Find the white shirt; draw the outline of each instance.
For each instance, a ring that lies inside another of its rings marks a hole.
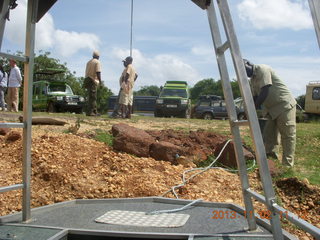
[[[0,86],[3,87],[7,87],[7,85],[8,77],[6,72],[4,72],[4,75],[0,70]]]
[[[20,69],[15,65],[12,69],[11,67],[8,83],[8,87],[20,87],[22,82],[22,79]]]

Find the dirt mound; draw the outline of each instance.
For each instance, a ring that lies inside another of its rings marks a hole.
[[[286,178],[277,181],[276,185],[278,188],[278,193],[282,200],[283,207],[293,212],[301,218],[308,221],[312,222],[320,228],[319,220],[320,212],[320,188],[315,186],[311,186],[307,181],[304,182],[296,178]]]

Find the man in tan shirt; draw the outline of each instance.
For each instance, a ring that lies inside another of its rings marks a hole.
[[[124,67],[125,67],[123,71],[119,81],[121,90],[120,93],[119,99],[119,103],[121,111],[121,114],[123,118],[131,118],[132,109],[133,103],[133,89],[134,83],[136,80],[138,76],[132,64],[133,60],[132,56],[128,56],[125,60],[123,60]]]
[[[86,67],[85,74],[84,87],[87,89],[88,93],[88,103],[86,115],[89,116],[96,116],[98,115],[97,108],[97,86],[102,83],[101,82],[101,65],[99,59],[100,55],[98,51],[94,51],[93,54],[93,58],[89,61],[87,62]]]
[[[278,135],[280,134],[281,138],[281,143],[283,152],[282,157],[282,164],[286,166],[294,166],[294,157],[296,141],[296,101],[286,85],[284,84],[271,67],[263,64],[252,64],[247,60],[243,60],[246,68],[247,75],[251,80],[252,95],[254,96],[255,105],[257,109],[262,106],[267,118],[267,121],[263,131],[263,138],[267,155],[271,157],[277,158]]]

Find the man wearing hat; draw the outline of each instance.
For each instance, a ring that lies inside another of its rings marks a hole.
[[[133,89],[134,83],[136,80],[138,76],[132,64],[133,60],[132,56],[128,56],[123,62],[125,68],[122,73],[119,81],[121,90],[119,96],[119,102],[122,118],[131,118],[132,109],[133,103]]]
[[[277,158],[278,135],[281,134],[281,142],[283,150],[282,159],[282,164],[286,166],[294,166],[294,157],[296,141],[296,101],[286,85],[285,85],[275,73],[270,66],[262,64],[253,64],[247,60],[244,59],[244,64],[246,69],[247,75],[251,80],[251,88],[256,108],[258,109],[262,106],[267,118],[267,121],[263,131],[263,138],[266,150],[267,156]]]
[[[93,54],[93,58],[89,61],[87,62],[86,66],[84,83],[84,87],[87,89],[88,93],[88,103],[86,115],[89,116],[96,116],[98,115],[97,108],[97,86],[102,83],[101,82],[101,65],[99,59],[100,55],[98,51],[94,51]]]
[[[11,68],[8,80],[8,87],[7,106],[7,110],[9,111],[13,111],[18,112],[19,102],[19,88],[21,87],[22,81],[21,73],[19,68],[16,64],[16,61],[12,59],[10,59],[10,66]]]

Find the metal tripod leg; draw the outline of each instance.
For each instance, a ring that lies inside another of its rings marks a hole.
[[[8,10],[9,5],[10,1],[11,0],[6,0],[2,1],[0,20],[0,50],[1,50],[3,39],[4,32],[6,20],[6,17],[5,16]]]
[[[219,53],[218,47],[222,45],[217,18],[213,4],[211,4],[207,10],[210,27],[215,48],[217,57],[218,65],[223,85],[223,89],[226,101],[228,113],[230,121],[233,121],[237,119],[237,115],[235,109],[234,102],[231,100],[233,99],[232,90],[231,86],[229,82],[229,75],[227,70],[227,66],[224,54]],[[240,171],[240,179],[241,181],[246,212],[254,215],[254,210],[250,195],[243,189],[249,189],[249,184],[244,157],[240,135],[239,129],[235,125],[231,129],[233,137],[238,167]],[[256,218],[248,217],[247,218],[249,230],[255,230],[257,227],[255,219]]]
[[[217,0],[217,4],[219,9],[227,39],[226,43],[222,43],[216,14],[213,1],[211,0],[211,4],[207,7],[207,11],[218,63],[223,86],[224,94],[226,101],[234,143],[238,166],[239,168],[244,200],[247,213],[248,212],[253,212],[253,205],[251,199],[253,195],[249,187],[249,183],[247,173],[246,166],[243,154],[239,127],[240,125],[236,115],[234,101],[224,53],[229,47],[231,53],[232,59],[239,83],[239,85],[247,111],[248,122],[251,131],[251,135],[253,139],[265,196],[264,202],[269,210],[272,214],[272,218],[270,220],[273,234],[276,239],[283,239],[281,224],[279,216],[274,209],[275,194],[272,186],[272,182],[269,170],[263,142],[253,101],[252,96],[244,67],[237,38],[235,33],[229,8],[226,0]],[[248,220],[249,229],[252,230],[256,229],[256,224],[253,218],[247,218]]]

